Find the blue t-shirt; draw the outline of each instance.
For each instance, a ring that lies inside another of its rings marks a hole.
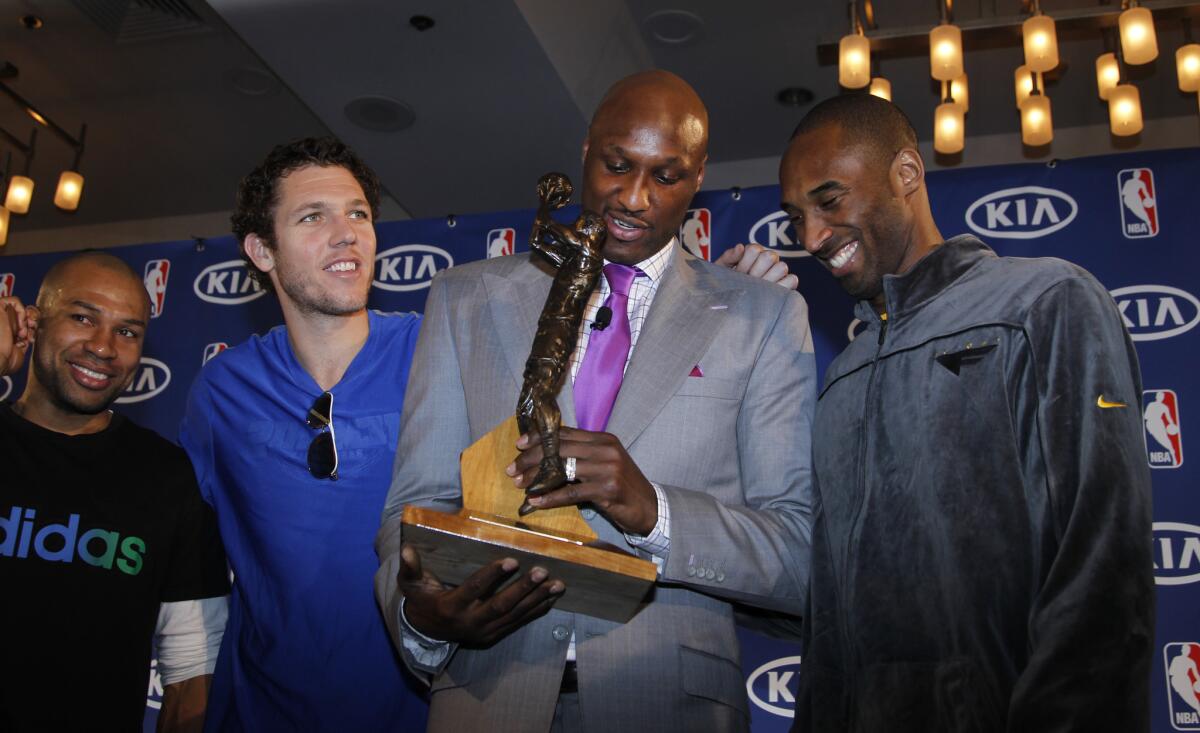
[[[191,391],[179,438],[193,461],[203,496],[214,508],[235,579],[229,621],[217,664],[205,729],[225,731],[385,731],[425,729],[426,707],[415,684],[404,673],[373,595],[373,577],[379,563],[372,547],[391,478],[404,394],[420,321],[419,315],[370,312],[368,338],[333,392],[332,420],[339,460],[337,480],[313,478],[307,467],[307,449],[317,432],[305,424],[307,411],[322,390],[296,360],[283,325],[224,352],[203,368]]]

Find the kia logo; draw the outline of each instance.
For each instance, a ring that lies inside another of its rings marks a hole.
[[[1200,320],[1200,300],[1184,290],[1162,285],[1134,285],[1112,290],[1111,295],[1115,300],[1133,341],[1148,341],[1164,339],[1179,335],[1194,328]]]
[[[251,273],[243,260],[237,259],[218,263],[205,268],[194,280],[194,292],[201,300],[220,305],[234,305],[248,302],[263,296],[265,292]]]
[[[795,716],[792,706],[795,702],[794,687],[793,682],[798,679],[801,656],[790,656],[776,659],[763,664],[752,672],[747,679],[746,688],[749,698],[756,706],[773,714],[790,719]],[[786,708],[778,703],[787,703]]]
[[[967,225],[978,234],[993,238],[1030,239],[1045,236],[1064,228],[1072,222],[1078,213],[1078,205],[1072,197],[1058,190],[1035,186],[1027,186],[997,191],[980,198],[967,209],[965,217]]]
[[[13,387],[13,383],[10,377],[6,376],[0,378],[0,401],[6,400],[12,392]]]
[[[1175,522],[1155,522],[1153,526],[1154,544],[1154,565],[1155,581],[1157,585],[1182,585],[1200,581],[1200,526]]]
[[[429,287],[431,280],[437,273],[454,265],[452,257],[444,250],[435,246],[424,244],[408,244],[394,247],[376,256],[376,274],[374,285],[379,288],[391,291],[414,291]]]
[[[784,211],[777,211],[761,218],[751,227],[748,237],[749,242],[756,243],[773,249],[782,257],[803,257],[810,256],[801,243],[795,242],[792,237],[793,230]]]
[[[116,402],[122,404],[136,403],[150,399],[164,391],[171,381],[171,372],[169,368],[164,362],[148,357],[142,357],[140,365],[133,380],[122,395]]]

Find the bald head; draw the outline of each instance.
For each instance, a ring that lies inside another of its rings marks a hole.
[[[615,83],[608,91],[595,112],[589,127],[589,138],[611,133],[614,128],[628,128],[633,121],[655,121],[660,128],[672,130],[690,153],[702,158],[706,157],[708,137],[708,112],[701,99],[692,87],[677,75],[661,70],[651,70],[634,74]]]
[[[52,308],[57,297],[63,290],[65,284],[79,278],[88,280],[93,272],[102,271],[136,283],[146,296],[146,305],[149,310],[149,295],[145,291],[142,279],[131,267],[122,260],[108,253],[99,251],[87,251],[69,257],[54,264],[45,275],[38,293],[36,306],[44,311]]]
[[[695,91],[679,77],[665,71],[647,71],[620,80],[609,90],[594,114],[583,149],[584,156],[583,208],[602,217],[607,230],[603,252],[607,260],[635,266],[667,246],[678,232],[692,198],[703,182],[708,136],[708,113]]]

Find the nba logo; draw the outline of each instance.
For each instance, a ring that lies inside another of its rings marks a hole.
[[[1159,220],[1157,215],[1156,194],[1152,170],[1147,168],[1123,169],[1118,174],[1118,187],[1122,218],[1123,234],[1128,238],[1146,238],[1156,236],[1159,231]]]
[[[515,251],[515,230],[511,228],[498,228],[490,231],[487,236],[487,258],[494,258],[513,254]]]
[[[228,344],[224,342],[214,342],[206,345],[203,352],[202,362],[202,366],[218,355],[218,354],[228,348]]]
[[[1145,390],[1143,394],[1143,418],[1145,427],[1149,466],[1153,468],[1179,468],[1183,462],[1178,400],[1176,393],[1171,390]]]
[[[151,318],[158,318],[162,313],[164,308],[166,291],[170,266],[169,260],[163,259],[156,259],[146,263],[144,274],[144,282],[151,301]]]
[[[1166,666],[1166,679],[1168,687],[1169,706],[1172,728],[1183,731],[1200,731],[1200,643],[1192,642],[1177,642],[1164,645],[1164,662]]]
[[[686,251],[699,258],[707,261],[711,261],[711,211],[705,208],[690,209],[680,229],[680,239]]]
[[[13,294],[15,283],[15,276],[11,273],[0,273],[0,297],[11,297]]]

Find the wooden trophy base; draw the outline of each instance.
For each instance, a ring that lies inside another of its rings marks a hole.
[[[514,487],[504,470],[514,457],[514,447],[519,434],[514,416],[465,450],[461,460],[464,509],[452,514],[414,506],[405,506],[402,517],[404,541],[419,550],[423,566],[447,584],[458,584],[479,568],[502,557],[516,558],[523,571],[535,565],[546,568],[551,577],[561,580],[567,589],[554,607],[624,624],[636,614],[658,574],[655,565],[611,545],[601,543],[574,506],[537,511],[521,519],[516,512],[524,499],[524,492]]]

